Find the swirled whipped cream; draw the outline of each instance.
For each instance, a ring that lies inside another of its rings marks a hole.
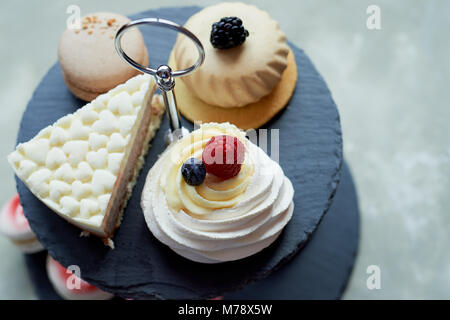
[[[260,148],[245,138],[245,133],[229,123],[207,123],[167,148],[149,172],[142,194],[142,207],[147,225],[155,237],[174,251],[187,259],[203,263],[217,263],[241,259],[257,253],[275,241],[291,218],[294,206],[292,199],[294,192],[291,182],[284,174],[280,166],[274,161]],[[201,158],[204,147],[212,137],[224,134],[238,138],[245,145],[245,160],[238,175],[228,180],[222,180],[208,173],[202,184],[195,186],[188,185],[184,180],[181,173],[181,165],[190,157]]]

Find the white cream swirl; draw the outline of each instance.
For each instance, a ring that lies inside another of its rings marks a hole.
[[[191,260],[203,263],[217,263],[245,258],[260,251],[275,241],[292,216],[294,205],[292,200],[294,192],[291,182],[284,174],[281,168],[275,161],[271,160],[263,150],[245,138],[245,133],[229,123],[209,123],[194,131],[168,148],[161,156],[149,172],[142,194],[142,207],[147,225],[156,238],[182,256]],[[211,137],[224,134],[234,136],[243,142],[246,150],[245,159],[240,172],[236,177],[222,181],[212,175],[208,175],[203,183],[196,187],[186,184],[181,174],[181,165],[190,157],[200,158],[204,147]]]

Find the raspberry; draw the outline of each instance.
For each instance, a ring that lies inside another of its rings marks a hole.
[[[241,166],[245,158],[245,148],[242,142],[235,137],[224,135],[212,137],[205,147],[202,154],[202,160],[206,168],[206,172],[217,176],[225,180],[234,177],[240,172]]]

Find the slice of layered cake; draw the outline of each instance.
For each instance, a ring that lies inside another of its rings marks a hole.
[[[72,114],[66,115],[51,125],[41,130],[34,138],[17,146],[15,151],[8,156],[8,160],[17,175],[27,186],[33,194],[64,219],[86,231],[102,238],[112,246],[111,238],[116,228],[120,225],[121,217],[143,162],[143,158],[149,146],[149,142],[159,127],[163,111],[163,105],[156,95],[152,99],[156,84],[152,77],[145,75],[138,75],[97,98]]]

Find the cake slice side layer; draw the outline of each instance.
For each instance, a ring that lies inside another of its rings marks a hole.
[[[149,139],[151,135],[149,132],[151,123],[156,119],[155,113],[152,113],[152,99],[149,97],[153,96],[155,86],[150,90],[148,90],[144,99],[145,107],[141,108],[140,113],[137,119],[136,129],[133,133],[131,141],[135,141],[127,145],[126,153],[124,157],[128,161],[122,161],[118,176],[106,211],[106,216],[102,222],[102,226],[107,238],[111,236],[116,228],[120,225],[122,214],[135,183],[139,172],[144,162],[139,159],[147,152],[149,145]],[[154,110],[160,110],[156,105]],[[159,116],[161,111],[157,111]]]
[[[84,230],[104,238],[109,238],[114,230],[121,211],[120,201],[124,201],[123,188],[127,189],[128,181],[132,180],[130,166],[135,166],[137,159],[135,153],[143,151],[151,114],[151,105],[150,101],[156,86],[153,78],[146,75],[138,75],[97,98],[71,114],[64,116],[51,125],[43,129],[33,138],[27,142],[19,144],[7,158],[17,176],[21,179],[34,195],[60,216]]]

